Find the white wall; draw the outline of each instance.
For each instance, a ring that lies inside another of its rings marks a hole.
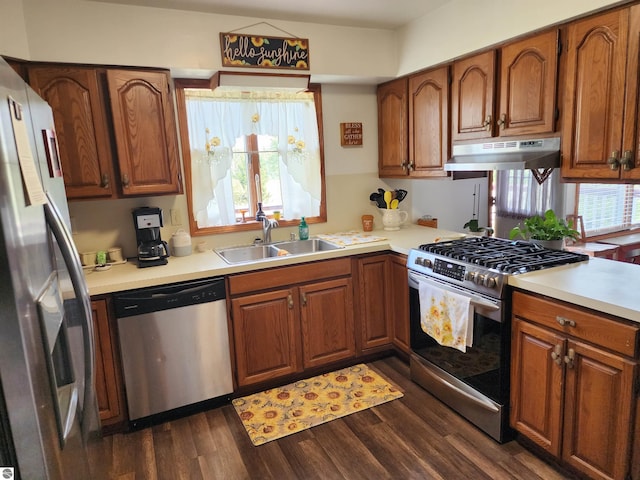
[[[26,59],[30,56],[24,15],[21,0],[0,0],[0,16],[2,19],[2,27],[0,27],[0,54],[12,57]]]
[[[432,65],[438,64],[517,36],[549,26],[597,9],[623,2],[616,0],[452,0],[436,10],[398,30],[399,75],[410,73]]]
[[[350,79],[390,78],[396,75],[397,65],[394,32],[387,30],[344,27],[192,12],[74,0],[43,1],[39,0],[23,0],[30,48],[31,60],[38,60],[166,67],[181,75],[185,72],[209,74],[221,68],[219,33],[233,31],[280,36],[286,31],[293,35],[309,39],[310,61],[310,73],[315,76],[334,76]],[[249,29],[243,27],[256,23],[260,24]],[[0,54],[5,50],[0,42]]]

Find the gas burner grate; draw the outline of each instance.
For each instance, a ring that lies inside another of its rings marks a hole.
[[[428,252],[445,257],[493,269],[501,272],[513,274],[523,273],[566,264],[586,261],[590,257],[579,253],[548,249],[539,245],[523,241],[512,241],[504,239],[489,237],[469,237],[443,242],[420,245],[419,249]]]

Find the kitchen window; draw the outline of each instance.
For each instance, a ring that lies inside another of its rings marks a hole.
[[[640,185],[608,184],[579,184],[577,192],[578,215],[582,215],[586,236],[592,236],[621,231],[640,227]]]
[[[207,82],[195,80],[176,80],[176,93],[186,180],[191,232],[197,234],[207,234],[260,228],[255,219],[259,201],[264,212],[270,217],[278,210],[281,215],[280,225],[295,225],[303,215],[311,223],[326,221],[325,193],[323,172],[320,88],[312,85],[307,92],[294,93],[270,90],[262,92],[221,89],[211,90]]]

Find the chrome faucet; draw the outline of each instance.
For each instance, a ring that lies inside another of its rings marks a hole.
[[[262,222],[262,243],[267,244],[271,243],[271,230],[279,225],[277,221],[270,219],[263,213],[255,219]]]

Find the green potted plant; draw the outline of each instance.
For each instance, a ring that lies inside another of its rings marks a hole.
[[[549,209],[544,214],[544,216],[537,215],[524,219],[521,224],[511,229],[509,236],[511,240],[518,236],[549,248],[562,249],[565,238],[577,239],[581,235],[573,227],[571,223],[567,224],[563,219],[558,218],[553,210]]]
[[[477,236],[492,235],[493,233],[493,229],[489,227],[480,227],[478,223],[478,218],[473,218],[465,223],[463,227],[464,229],[468,229],[469,232]]]

